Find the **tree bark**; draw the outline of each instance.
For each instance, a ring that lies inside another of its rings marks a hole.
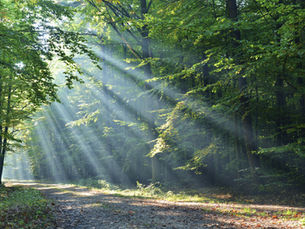
[[[0,186],[2,183],[2,176],[4,161],[4,155],[2,155],[2,148],[3,136],[2,138],[3,130],[2,121],[1,119],[0,125]],[[0,77],[0,116],[1,118],[3,117],[2,112],[2,105],[3,107],[2,100],[3,102],[2,97],[2,77]]]
[[[5,125],[3,135],[3,137],[1,137],[1,143],[2,143],[0,147],[0,184],[2,184],[2,178],[4,166],[4,162],[5,156],[7,150],[8,138],[7,138],[9,127],[10,117],[9,117],[11,110],[11,95],[12,89],[11,84],[8,89],[8,96],[7,101],[6,116]],[[1,126],[1,132],[3,131]]]
[[[241,106],[240,110],[241,120],[241,132],[243,140],[245,147],[245,153],[247,156],[250,169],[254,172],[255,162],[255,158],[252,152],[258,149],[257,148],[253,132],[252,118],[250,112],[249,113],[250,107],[250,100],[247,94],[247,82],[245,77],[239,76],[238,80],[240,93],[240,102]],[[226,9],[228,18],[234,21],[238,21],[238,10],[236,0],[226,0]],[[233,49],[236,49],[239,45],[238,41],[241,40],[241,35],[240,31],[236,29],[232,31],[231,35],[233,39],[232,43]],[[235,54],[236,61],[240,64],[240,53]]]
[[[284,86],[283,81],[279,75],[276,80],[275,87],[276,85],[276,103],[278,110],[279,114],[277,116],[276,121],[277,133],[278,131],[277,140],[277,145],[281,145],[286,144],[287,140],[287,135],[283,127],[285,124],[286,117],[285,113],[286,107],[286,96],[284,92],[283,91]]]
[[[2,151],[1,149],[0,158],[0,186],[2,183],[2,177],[4,162],[4,155],[2,155]]]

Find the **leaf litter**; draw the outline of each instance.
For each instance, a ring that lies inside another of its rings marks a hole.
[[[100,191],[86,188],[82,188],[72,185],[30,183],[23,183],[26,185],[38,189],[48,198],[53,200],[53,209],[56,221],[55,228],[59,229],[64,228],[105,228],[109,229],[120,228],[190,228],[275,228],[305,228],[304,220],[305,218],[305,208],[274,205],[252,204],[226,203],[214,203],[180,202],[154,199],[132,198],[128,198],[104,193]]]

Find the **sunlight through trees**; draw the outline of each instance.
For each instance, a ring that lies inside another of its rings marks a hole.
[[[6,152],[23,150],[28,156],[33,178],[62,182],[98,182],[102,180],[121,185],[134,185],[138,182],[148,184],[152,182],[170,186],[180,185],[190,187],[209,184],[234,187],[240,190],[266,192],[282,189],[305,188],[305,90],[304,86],[305,28],[305,3],[300,0],[287,1],[271,0],[206,0],[173,0],[169,1],[149,0],[124,0],[108,1],[104,0],[64,1],[9,1],[1,2],[0,41],[1,52],[0,61],[0,147],[1,151],[0,172]]]

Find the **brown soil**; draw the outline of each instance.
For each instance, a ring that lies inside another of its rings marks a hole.
[[[129,198],[115,196],[106,194],[99,191],[67,185],[55,184],[25,183],[14,183],[10,185],[20,185],[32,187],[38,189],[54,202],[54,212],[56,220],[56,224],[55,228],[97,228],[113,229],[138,228],[179,228],[184,229],[188,228],[192,229],[199,228],[299,228],[305,228],[297,218],[278,217],[275,213],[288,210],[296,212],[304,218],[305,208],[298,208],[286,206],[268,205],[240,204],[233,203],[228,204],[182,202],[173,202],[161,200]],[[255,209],[256,213],[248,213],[243,209]],[[263,211],[265,214],[258,214]]]

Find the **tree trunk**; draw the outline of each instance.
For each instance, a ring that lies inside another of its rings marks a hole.
[[[2,176],[4,161],[4,155],[2,155],[2,148],[3,138],[2,136],[3,132],[2,134],[3,130],[2,121],[1,119],[0,126],[0,186],[2,183]],[[0,76],[0,117],[3,117],[2,110],[2,105],[3,107],[2,100],[3,102],[2,89],[2,79]]]
[[[301,118],[300,122],[303,123],[305,123],[305,93],[303,89],[302,92],[301,96],[299,100],[300,109],[301,113]],[[297,41],[295,42],[298,44],[305,45],[305,31],[300,31],[300,35]],[[304,84],[304,79],[301,75],[299,78],[298,76],[297,82],[298,86],[302,87]],[[299,135],[300,138],[304,138],[305,136],[305,128],[301,128]],[[299,63],[297,67],[300,69],[304,69],[304,63],[302,62],[300,63]],[[304,8],[305,8],[305,2],[300,0],[298,0],[299,4]]]
[[[240,110],[241,120],[241,135],[243,139],[245,147],[245,153],[247,156],[250,169],[254,172],[255,162],[255,158],[252,152],[258,149],[257,148],[253,132],[252,118],[250,112],[249,113],[250,107],[250,100],[247,94],[247,82],[245,77],[239,76],[239,81],[238,79],[240,94],[240,102],[241,106]],[[234,21],[238,21],[238,11],[237,7],[236,0],[226,0],[227,17]],[[234,51],[239,45],[237,41],[241,40],[241,34],[239,30],[235,30],[230,34],[233,38],[232,47]],[[240,63],[239,52],[233,56],[236,56],[236,61]]]
[[[142,58],[145,62],[147,59],[152,57],[152,53],[150,49],[150,41],[148,37],[149,33],[149,31],[147,25],[144,25],[141,29],[142,42],[141,46],[142,52]],[[162,177],[162,171],[163,167],[158,155],[157,155],[152,158],[151,164],[152,166],[152,182],[156,182],[161,181]],[[145,14],[148,13],[149,7],[147,4],[146,0],[140,0],[141,10],[141,18],[143,19],[145,18]],[[143,67],[143,69],[147,77],[152,77],[152,72],[151,65],[150,63],[146,63]],[[150,107],[152,102],[150,98],[146,98],[148,99],[144,102],[145,109],[143,110],[149,110]],[[152,130],[152,131],[154,138],[158,138],[158,134],[156,130]],[[154,117],[152,116],[148,116],[152,118]],[[147,115],[149,115],[148,112]]]
[[[8,91],[8,96],[6,113],[6,117],[4,130],[3,137],[0,139],[2,140],[1,143],[2,143],[0,149],[0,184],[2,184],[2,177],[4,166],[4,162],[5,156],[7,149],[8,140],[7,137],[9,128],[8,128],[10,120],[10,117],[9,117],[11,109],[11,90],[12,90],[11,86],[9,86]],[[2,129],[1,127],[1,131],[2,133]]]
[[[157,155],[155,155],[155,156],[151,158],[152,172],[152,181],[153,183],[157,182],[161,180],[160,173],[161,175],[160,161]]]
[[[4,155],[2,155],[2,151],[1,149],[0,160],[0,186],[2,183],[2,177],[4,162]]]
[[[287,135],[285,131],[284,129],[283,131],[283,126],[285,125],[286,119],[285,110],[286,112],[286,97],[284,92],[283,91],[283,80],[279,75],[276,80],[275,87],[276,85],[276,104],[279,112],[276,119],[276,125],[278,134],[277,137],[277,145],[282,145],[287,143]]]
[[[148,58],[152,57],[152,54],[150,50],[150,42],[148,37],[149,31],[147,25],[144,25],[141,29],[140,31],[142,38],[141,46],[142,50],[142,59],[145,60]],[[140,0],[141,10],[141,17],[143,21],[145,18],[145,14],[147,14],[149,9],[147,5],[147,4],[146,0]],[[144,67],[144,69],[145,73],[149,76],[151,76],[152,72],[150,63],[147,63]]]

